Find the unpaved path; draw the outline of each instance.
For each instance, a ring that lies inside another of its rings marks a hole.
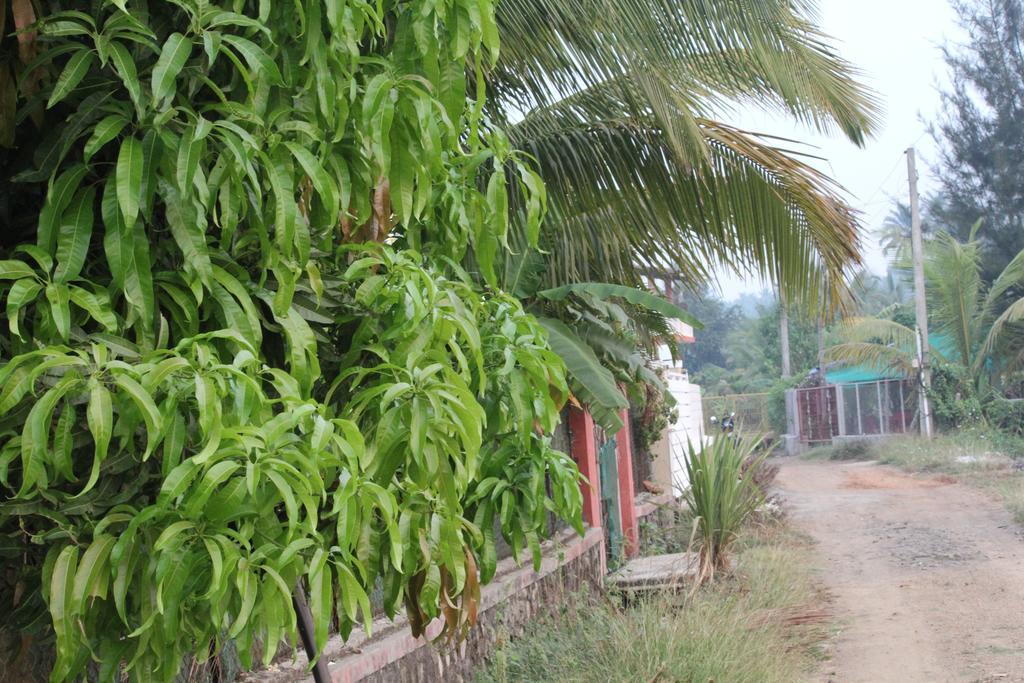
[[[872,463],[842,463],[784,460],[777,481],[794,523],[817,541],[823,561],[823,580],[833,597],[839,631],[832,657],[823,664],[819,680],[843,683],[1024,682],[1024,537],[997,502],[948,478],[918,477]]]

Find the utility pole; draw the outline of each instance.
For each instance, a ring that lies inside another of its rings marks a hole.
[[[907,149],[908,176],[912,222],[911,242],[915,293],[915,304],[917,335],[917,345],[919,372],[919,402],[921,418],[921,432],[927,439],[932,437],[932,417],[927,393],[930,388],[931,380],[929,357],[929,340],[924,273],[924,253],[918,191],[918,177],[916,167],[916,158],[914,146]]]

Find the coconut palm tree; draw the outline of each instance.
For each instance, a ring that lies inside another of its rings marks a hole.
[[[501,0],[497,16],[502,45],[500,58],[486,77],[489,118],[507,131],[512,145],[531,154],[547,188],[549,211],[539,250],[530,252],[525,220],[510,234],[502,287],[538,304],[535,308],[574,379],[574,391],[615,428],[615,411],[624,405],[615,382],[651,380],[638,360],[635,343],[663,329],[655,316],[618,325],[619,314],[647,313],[593,297],[593,288],[579,288],[567,296],[563,286],[593,282],[644,286],[651,273],[668,273],[694,288],[709,280],[718,266],[760,273],[798,302],[838,301],[850,267],[859,261],[858,225],[835,183],[785,147],[786,141],[746,132],[721,121],[741,105],[784,113],[820,131],[838,130],[860,145],[875,126],[876,103],[813,23],[813,2],[785,0]],[[553,289],[561,294],[556,300],[538,294]],[[528,214],[524,207],[512,207],[513,213]]]
[[[1024,297],[1019,297],[1019,288],[1024,282],[1024,250],[1015,256],[989,287],[982,279],[982,247],[974,227],[967,242],[960,242],[948,233],[941,233],[925,247],[925,278],[928,297],[929,325],[934,338],[943,339],[943,344],[931,344],[931,353],[941,361],[954,364],[964,369],[977,389],[988,383],[997,386],[1008,374],[1024,366],[1024,346],[1021,335],[1021,324],[1024,320]],[[877,317],[851,317],[842,324],[840,331],[844,341],[829,350],[828,356],[833,360],[899,370],[911,375],[916,351],[915,330],[887,317],[884,312]]]
[[[814,23],[814,2],[806,0],[504,0],[497,6],[502,55],[487,79],[491,118],[504,126],[515,146],[533,155],[547,187],[550,209],[545,231],[543,283],[550,286],[593,280],[639,285],[648,270],[676,273],[691,286],[707,280],[716,266],[756,272],[811,302],[819,300],[819,289],[842,290],[847,268],[859,261],[857,222],[834,183],[784,146],[787,142],[746,132],[721,121],[741,105],[782,112],[820,131],[839,131],[859,146],[874,128],[877,105],[872,95],[855,81],[855,70],[835,53]]]

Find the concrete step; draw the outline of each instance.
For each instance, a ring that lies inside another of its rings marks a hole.
[[[669,590],[678,590],[685,585],[691,585],[696,574],[698,559],[697,553],[676,553],[671,554],[641,557],[631,560],[607,578],[606,583],[611,590],[626,593],[645,593]]]

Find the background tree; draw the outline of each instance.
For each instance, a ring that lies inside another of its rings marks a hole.
[[[967,240],[970,227],[979,219],[984,220],[978,234],[984,250],[982,278],[990,283],[1024,246],[1024,55],[1021,43],[1024,32],[1024,4],[1019,0],[957,0],[953,5],[968,38],[966,45],[945,47],[944,58],[951,72],[952,88],[942,94],[943,115],[931,130],[940,147],[940,161],[936,168],[941,190],[931,212],[942,226],[963,241]]]
[[[694,382],[700,385],[706,394],[717,395],[766,392],[776,386],[781,376],[781,343],[778,303],[770,302],[759,304],[754,314],[749,316],[740,315],[738,306],[712,299],[706,306],[711,309],[728,310],[735,316],[728,326],[711,327],[711,334],[704,329],[696,335],[698,340],[717,350],[720,357],[720,363],[705,362],[698,369],[690,365],[689,344],[684,347],[684,362],[692,374]],[[790,333],[791,359],[795,377],[802,378],[817,365],[817,326],[807,315],[790,315]]]
[[[695,342],[682,344],[682,354],[685,367],[691,373],[700,373],[708,364],[724,368],[727,364],[727,354],[723,342],[729,335],[743,320],[743,312],[737,304],[726,302],[716,297],[713,291],[707,289],[698,294],[685,291],[677,297],[677,302],[703,324],[703,328],[695,336]]]
[[[948,233],[941,233],[926,246],[925,269],[932,351],[939,362],[956,366],[965,389],[976,395],[984,395],[992,388],[1003,391],[1018,381],[1016,375],[1024,362],[1024,345],[1020,334],[1021,322],[1024,318],[1024,300],[1013,293],[1024,281],[1024,251],[1018,252],[989,286],[983,279],[984,247],[972,232],[970,241],[961,242]],[[839,330],[842,341],[831,348],[828,355],[833,360],[857,364],[863,363],[882,369],[895,369],[911,377],[916,356],[916,344],[912,317],[906,311],[892,305],[875,316],[847,318]]]

